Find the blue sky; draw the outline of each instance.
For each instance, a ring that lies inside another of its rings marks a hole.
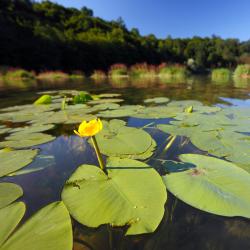
[[[114,20],[121,16],[130,30],[133,26],[139,29],[142,35],[146,35],[152,33],[158,37],[163,38],[170,34],[173,37],[191,37],[195,35],[204,36],[218,35],[224,38],[229,38],[233,37],[242,40],[246,40],[250,39],[250,0],[56,0],[56,2],[65,6],[78,7],[86,6],[94,10],[94,15],[109,20]]]

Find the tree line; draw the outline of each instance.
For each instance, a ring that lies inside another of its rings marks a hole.
[[[67,71],[82,70],[89,73],[95,69],[100,69],[107,70],[112,64],[119,63],[123,63],[127,65],[144,62],[149,64],[172,63],[187,64],[191,70],[199,72],[210,68],[221,67],[235,67],[237,63],[241,62],[249,61],[250,49],[250,41],[241,42],[237,39],[223,39],[217,36],[208,37],[202,38],[197,36],[192,38],[180,39],[178,38],[174,39],[169,36],[164,39],[158,39],[152,34],[143,37],[135,27],[129,31],[121,17],[113,21],[106,21],[100,18],[94,16],[93,11],[86,7],[80,9],[72,8],[67,8],[58,4],[48,1],[44,1],[40,3],[27,0],[0,0],[0,66],[21,67],[30,70],[42,71],[45,70],[63,70]]]

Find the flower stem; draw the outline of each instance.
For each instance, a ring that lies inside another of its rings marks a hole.
[[[170,147],[171,147],[174,142],[176,138],[176,136],[171,136],[171,139],[166,146],[164,150],[165,153]]]
[[[101,155],[100,150],[97,143],[95,136],[91,136],[91,139],[96,153],[100,167],[103,171],[107,174],[105,166]]]

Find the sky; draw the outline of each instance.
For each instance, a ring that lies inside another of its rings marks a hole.
[[[237,38],[243,41],[250,39],[250,0],[56,0],[56,2],[65,6],[80,8],[86,6],[94,11],[94,15],[102,18],[106,20],[115,20],[121,16],[129,30],[134,27],[138,28],[142,35],[154,34],[159,38],[165,38],[169,35],[174,38],[179,37],[208,36],[217,35],[223,38]]]

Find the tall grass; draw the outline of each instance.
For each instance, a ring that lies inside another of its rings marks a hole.
[[[250,64],[240,64],[242,65],[238,65],[235,70],[234,73],[234,77],[243,78],[247,79],[250,78]]]
[[[105,79],[107,77],[105,72],[101,70],[95,70],[91,76],[90,76],[92,79],[99,80]]]
[[[26,80],[24,79],[33,79],[35,78],[35,74],[32,72],[27,71],[23,69],[9,69],[5,74],[4,76],[3,74],[3,78],[11,80],[13,79],[13,80],[17,79],[21,80],[20,79]]]
[[[128,75],[128,70],[126,65],[124,64],[115,64],[111,66],[109,71],[108,73],[109,77],[114,78],[127,77]]]
[[[218,69],[213,69],[211,75],[212,82],[213,81],[223,83],[229,82],[230,78],[231,73],[229,69],[223,68],[216,68]]]
[[[37,75],[37,78],[43,80],[66,80],[70,78],[70,75],[61,71],[46,71],[44,72],[43,72]]]
[[[185,66],[177,64],[175,65],[167,65],[166,63],[162,63],[162,64],[158,66],[158,72],[159,72],[158,76],[161,78],[170,78],[181,79],[185,79],[188,74],[188,72]]]
[[[130,69],[130,76],[135,77],[152,78],[156,77],[157,75],[157,67],[153,65],[149,65],[146,63],[139,63],[141,64],[136,64],[131,66]]]

